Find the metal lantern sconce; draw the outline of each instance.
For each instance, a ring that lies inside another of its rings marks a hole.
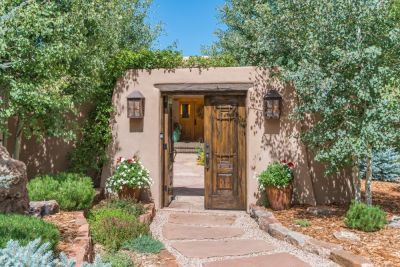
[[[267,93],[264,97],[264,115],[266,119],[279,119],[281,114],[282,100],[282,96],[275,90],[271,90],[267,92]]]
[[[135,91],[133,92],[127,96],[127,114],[128,118],[135,119],[140,119],[144,118],[145,103],[145,99],[141,92],[139,91]]]

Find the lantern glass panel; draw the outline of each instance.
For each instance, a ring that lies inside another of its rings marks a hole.
[[[142,118],[143,116],[143,103],[142,99],[129,99],[128,102],[128,116],[131,118]]]
[[[274,119],[275,118],[279,118],[280,114],[280,100],[276,99],[277,100],[273,100],[273,111],[272,111]]]

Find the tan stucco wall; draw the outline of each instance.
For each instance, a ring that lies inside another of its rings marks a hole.
[[[300,130],[301,125],[291,120],[289,115],[295,104],[294,89],[289,87],[283,87],[281,83],[272,78],[269,72],[251,67],[236,67],[232,68],[190,69],[162,70],[130,70],[119,80],[114,93],[113,100],[115,111],[111,121],[114,139],[109,151],[113,162],[104,168],[102,182],[111,174],[116,158],[120,156],[127,157],[137,154],[145,166],[149,169],[154,182],[151,191],[157,207],[161,206],[161,185],[160,132],[161,94],[158,88],[159,84],[219,84],[251,83],[247,93],[247,112],[248,116],[247,125],[247,204],[256,202],[259,197],[257,186],[256,175],[266,168],[268,164],[274,161],[286,159],[295,162],[295,198],[297,202],[310,204],[348,201],[351,196],[351,186],[343,176],[331,177],[324,177],[322,167],[307,156],[306,148],[301,144],[297,135]],[[283,97],[283,114],[279,121],[265,121],[262,115],[262,97],[267,90],[272,88],[280,91]],[[126,96],[135,90],[139,90],[145,96],[145,115],[141,125],[127,118],[126,103]],[[141,127],[144,131],[138,131]]]

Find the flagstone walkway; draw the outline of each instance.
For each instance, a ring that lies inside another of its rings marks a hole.
[[[337,266],[336,264],[312,254],[302,251],[286,243],[275,239],[259,229],[255,221],[244,211],[190,211],[186,209],[175,209],[167,208],[158,211],[151,225],[151,230],[154,236],[163,242],[168,250],[174,255],[181,266],[200,267],[238,267],[242,266],[251,267],[280,267]]]

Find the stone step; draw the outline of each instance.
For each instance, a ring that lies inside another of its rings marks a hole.
[[[183,256],[191,258],[209,258],[214,257],[235,256],[239,256],[257,253],[270,251],[275,248],[264,240],[258,240],[240,239],[238,240],[230,240],[208,241],[181,241],[171,242],[171,246],[181,253]]]
[[[195,225],[214,226],[232,225],[235,221],[236,220],[236,216],[232,215],[221,215],[205,214],[183,213],[180,214],[178,213],[174,214],[170,214],[169,219],[168,217],[168,222],[172,223],[181,224]]]
[[[251,267],[309,267],[311,266],[298,258],[288,253],[275,253],[277,254],[264,255],[245,258],[233,259],[217,261],[205,263],[204,262],[203,267],[227,267],[225,266],[234,267],[244,267],[242,266]]]
[[[194,239],[198,240],[207,239],[220,239],[238,237],[243,235],[244,231],[240,228],[224,227],[212,227],[190,226],[178,224],[166,223],[163,228],[163,236],[170,240],[177,240]]]

